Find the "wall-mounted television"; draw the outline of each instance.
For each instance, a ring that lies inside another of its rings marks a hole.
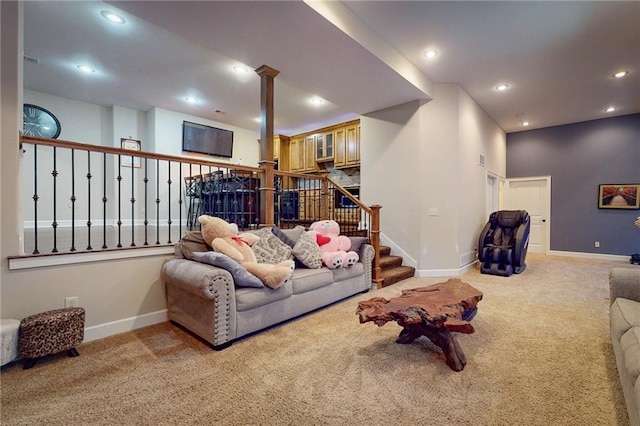
[[[223,157],[231,158],[233,149],[233,131],[213,127],[201,124],[183,121],[182,151],[193,152]]]

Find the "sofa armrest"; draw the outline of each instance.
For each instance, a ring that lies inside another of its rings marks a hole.
[[[623,298],[636,301],[640,301],[640,269],[624,268],[612,268],[609,273],[610,295],[610,305],[614,302],[616,298]]]
[[[180,324],[216,346],[221,346],[235,338],[236,334],[236,307],[234,281],[231,275],[227,270],[210,265],[184,259],[173,259],[163,264],[162,273],[167,289],[167,306],[169,319]]]
[[[372,245],[368,244],[364,244],[361,249],[359,254],[360,258],[360,262],[362,262],[364,266],[365,278],[371,287],[372,285],[373,260],[375,255],[375,251]]]
[[[227,270],[210,265],[185,259],[173,259],[164,264],[162,270],[165,282],[197,296],[208,299],[214,299],[218,294],[227,293],[227,288],[233,288],[234,283],[231,274]]]

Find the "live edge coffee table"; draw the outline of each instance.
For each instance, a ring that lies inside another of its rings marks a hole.
[[[457,332],[469,334],[473,333],[474,329],[470,322],[475,316],[477,312],[477,303],[482,299],[483,293],[459,279],[450,279],[443,283],[439,283],[426,287],[403,290],[401,296],[387,300],[381,297],[372,298],[366,301],[359,302],[356,313],[359,317],[361,323],[372,321],[378,326],[382,326],[388,322],[395,321],[403,328],[396,342],[402,344],[412,343],[418,337],[425,336],[442,349],[446,358],[447,365],[455,371],[462,371],[466,364],[466,358],[453,332]]]

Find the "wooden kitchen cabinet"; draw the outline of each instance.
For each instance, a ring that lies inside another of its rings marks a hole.
[[[316,172],[332,166],[337,168],[356,167],[360,165],[360,122],[357,120],[325,128],[288,138],[286,143],[281,143],[280,152],[280,158],[281,170],[289,170],[293,172]],[[290,156],[284,162],[285,153]]]
[[[322,219],[322,213],[324,210],[325,202],[329,203],[328,208],[330,216],[333,208],[333,202],[332,197],[326,197],[326,202],[324,197],[321,196],[320,190],[311,189],[313,190],[303,190],[299,191],[299,216],[300,220],[309,221],[317,221]]]
[[[334,131],[329,131],[316,135],[316,162],[330,161],[334,159],[334,151],[333,149]]]
[[[292,138],[289,143],[289,163],[290,165],[289,170],[293,172],[299,172],[303,171],[304,167],[304,148],[305,142],[304,138]]]
[[[303,171],[307,172],[316,170],[315,155],[315,135],[310,135],[305,138],[304,157],[304,166]]]
[[[346,164],[350,166],[360,164],[360,124],[354,124],[346,127],[345,131],[346,145]]]
[[[334,132],[335,147],[334,162],[334,167],[348,167],[360,165],[360,127],[358,123],[353,123],[337,129]]]

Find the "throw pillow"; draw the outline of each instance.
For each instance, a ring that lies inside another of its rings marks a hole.
[[[263,283],[254,275],[250,273],[240,264],[226,255],[222,253],[211,251],[206,252],[196,252],[192,253],[194,260],[203,263],[209,264],[229,271],[233,277],[235,286],[240,287],[247,287],[260,288],[264,287]]]
[[[366,237],[349,237],[351,244],[350,251],[354,251],[360,255],[360,252],[363,246],[364,245],[369,243],[369,239]]]
[[[184,257],[185,258],[191,260],[195,260],[193,256],[193,252],[204,252],[212,250],[212,249],[205,241],[200,231],[187,231],[179,243],[178,243]]]
[[[294,247],[296,242],[292,239],[283,231],[279,228],[275,226],[271,228],[272,233],[276,236],[283,242],[289,246],[293,248]]]
[[[260,234],[259,239],[251,247],[257,259],[258,263],[277,264],[284,261],[293,259],[292,248],[283,242],[273,234],[270,227],[265,227]]]
[[[311,236],[305,232],[300,237],[293,248],[292,252],[296,259],[309,269],[317,269],[322,267],[322,255],[323,253],[316,241]]]

